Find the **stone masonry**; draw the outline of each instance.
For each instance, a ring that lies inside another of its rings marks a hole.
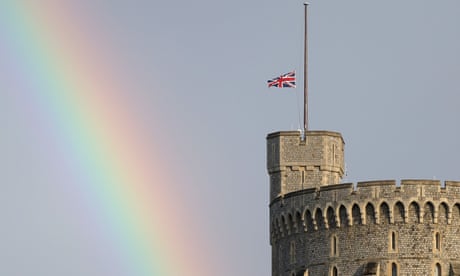
[[[447,181],[443,183],[433,180],[402,180],[400,184],[393,180],[339,184],[344,171],[344,143],[341,135],[335,132],[321,131],[311,131],[306,133],[306,139],[302,140],[298,131],[270,133],[267,137],[267,166],[270,177],[270,241],[272,248],[272,276],[374,275],[411,275],[460,275],[460,182]]]

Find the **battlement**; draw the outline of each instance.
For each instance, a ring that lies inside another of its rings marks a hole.
[[[276,198],[270,203],[271,217],[271,229],[272,241],[293,233],[319,231],[328,229],[370,224],[424,223],[431,223],[436,224],[440,223],[451,224],[454,219],[460,221],[460,181],[445,181],[442,185],[440,180],[403,180],[399,183],[394,180],[359,182],[355,185],[351,183],[331,185],[295,191]]]
[[[406,196],[416,196],[418,192],[422,192],[427,189],[431,192],[438,192],[445,193],[448,191],[452,191],[456,189],[460,189],[460,181],[446,181],[442,183],[440,180],[409,179],[408,179],[400,180],[399,184],[396,180],[377,180],[352,183],[346,183],[336,184],[313,188],[310,188],[285,194],[274,199],[270,205],[271,205],[278,201],[303,194],[316,194],[319,198],[320,194],[324,197],[331,192],[338,192],[344,195],[352,194],[357,195],[364,193],[368,193],[370,189],[375,190],[379,188],[384,194],[388,194],[392,191],[401,193],[404,192]]]
[[[308,131],[303,139],[298,131],[273,132],[267,136],[267,169],[270,179],[270,242],[272,246],[272,275],[395,275],[446,275],[458,275],[455,268],[460,266],[460,181],[420,180],[382,180],[340,184],[344,171],[344,142],[340,133],[325,131]]]

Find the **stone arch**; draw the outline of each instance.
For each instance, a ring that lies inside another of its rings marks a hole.
[[[397,263],[396,262],[392,262],[391,265],[391,276],[398,276],[399,274],[399,267]]]
[[[336,217],[334,210],[330,205],[327,209],[326,214],[329,227],[330,228],[337,228],[337,224]]]
[[[315,224],[311,214],[310,210],[307,209],[305,212],[305,216],[304,218],[307,229],[307,231],[312,231],[316,230]]]
[[[331,236],[331,241],[330,239],[331,244],[330,245],[330,255],[331,257],[335,257],[338,256],[339,252],[338,247],[338,238],[335,234]]]
[[[366,224],[375,224],[376,222],[375,209],[371,202],[368,202],[365,208],[366,218]]]
[[[296,210],[295,215],[295,222],[296,232],[298,233],[304,230],[304,221],[302,220],[302,216],[300,211],[298,210]]]
[[[341,205],[339,209],[339,216],[340,224],[342,227],[350,225],[349,224],[349,223],[347,211],[345,206],[343,205]]]
[[[353,204],[352,209],[352,225],[361,225],[362,223],[361,213],[360,208],[358,204]]]
[[[435,211],[433,203],[432,203],[429,201],[425,203],[424,208],[424,212],[423,221],[426,223],[434,223],[434,213]]]
[[[389,251],[392,252],[397,252],[398,248],[398,244],[397,233],[394,231],[390,231],[389,240]]]
[[[389,224],[390,222],[390,212],[389,205],[385,202],[383,202],[380,204],[379,213],[380,224]]]
[[[441,202],[438,208],[438,223],[448,224],[449,209],[448,205],[444,202]]]
[[[280,224],[280,218],[278,217],[276,217],[274,221],[274,231],[276,238],[280,238],[282,236],[282,232]]]
[[[411,223],[419,223],[420,221],[420,209],[419,205],[416,201],[412,201],[409,206],[408,211],[408,221]]]
[[[405,210],[404,206],[401,201],[398,201],[394,206],[393,211],[394,219],[394,223],[404,223],[405,219],[404,221],[405,214]]]
[[[338,276],[339,275],[338,270],[336,266],[333,266],[331,273],[332,276]]]
[[[433,268],[433,275],[436,276],[441,276],[442,274],[442,268],[440,263],[436,263]]]
[[[321,209],[322,208],[317,208],[315,212],[315,219],[318,231],[319,230],[327,229],[326,228],[325,222],[324,220],[323,213]]]
[[[281,233],[283,237],[286,234],[288,234],[287,221],[284,213],[282,214],[281,215]]]
[[[441,235],[437,230],[435,233],[434,231],[433,242],[433,251],[435,252],[439,252],[441,249]]]
[[[458,203],[456,203],[452,208],[451,215],[453,223],[458,224],[456,225],[460,224],[460,204]]]
[[[286,220],[287,226],[286,226],[288,233],[289,234],[290,234],[294,232],[294,222],[293,217],[291,213],[288,213],[287,216],[287,222]]]

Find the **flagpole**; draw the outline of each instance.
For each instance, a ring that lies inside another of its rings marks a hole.
[[[306,138],[306,133],[308,129],[308,42],[307,37],[308,39],[307,26],[307,8],[309,4],[310,3],[306,2],[304,3],[305,9],[305,23],[304,44],[304,138]]]

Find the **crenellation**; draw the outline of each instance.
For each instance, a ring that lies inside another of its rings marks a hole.
[[[433,229],[438,229],[444,240],[460,241],[454,236],[459,234],[458,228],[460,224],[460,200],[446,195],[446,199],[440,200],[433,196],[436,189],[428,189],[430,196],[421,201],[419,194],[420,187],[440,187],[440,181],[430,182],[420,180],[407,182],[403,180],[400,185],[396,185],[396,181],[375,181],[368,183],[358,183],[355,190],[352,183],[327,186],[284,195],[284,205],[278,200],[274,200],[271,206],[272,214],[271,221],[275,222],[271,227],[271,244],[275,245],[292,236],[299,238],[301,233],[310,233],[320,240],[326,240],[332,235],[337,235],[338,239],[342,241],[342,246],[348,246],[350,250],[357,247],[358,241],[351,238],[350,233],[355,232],[355,239],[378,240],[377,236],[369,236],[370,231],[381,232],[383,227],[389,230],[394,229],[398,231],[398,243],[400,248],[413,247],[412,250],[393,253],[400,262],[401,272],[406,270],[401,267],[415,259],[429,259],[434,254],[441,259],[445,256],[459,256],[446,253],[451,249],[456,251],[460,248],[449,243],[444,246],[442,251],[434,252],[431,240]],[[398,197],[383,199],[375,198],[371,190],[376,187],[398,194]],[[381,241],[370,247],[363,247],[372,251],[372,256],[380,252],[379,248],[388,248],[388,242]],[[384,223],[378,224],[379,213],[389,217],[389,224]],[[311,256],[312,260],[316,260],[322,251],[317,247],[314,251],[316,257]],[[378,211],[382,205],[389,205],[387,213]],[[303,256],[308,253],[296,248],[296,255]],[[417,264],[419,271],[427,270],[427,265]],[[369,252],[362,253],[357,260],[364,260]],[[299,243],[313,244],[313,240],[307,241],[300,238]],[[337,265],[341,265],[340,258],[334,257]],[[274,215],[281,211],[279,218]],[[387,259],[384,253],[380,258]],[[382,264],[381,269],[386,266]]]
[[[270,177],[270,243],[272,247],[272,275],[331,275],[336,272],[340,275],[391,275],[391,270],[396,269],[399,275],[432,275],[435,266],[446,272],[456,267],[460,268],[460,181],[450,181],[406,179],[400,181],[392,180],[381,180],[353,183],[340,183],[344,172],[344,143],[341,135],[335,132],[319,131],[308,131],[303,141],[298,131],[272,133],[267,136],[267,167]]]

